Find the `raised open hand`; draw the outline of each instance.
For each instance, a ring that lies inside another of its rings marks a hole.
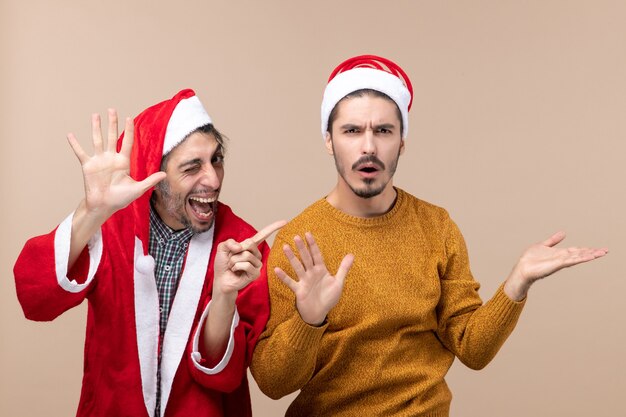
[[[533,283],[538,280],[546,277],[564,268],[593,260],[608,254],[608,248],[603,248],[599,249],[583,247],[556,248],[556,245],[565,239],[565,232],[557,232],[546,240],[530,246],[522,255],[512,272],[505,285],[505,292],[513,299],[519,300],[525,297],[528,290]]]
[[[239,291],[259,277],[262,266],[262,256],[257,246],[273,233],[283,227],[286,223],[283,219],[268,225],[253,236],[241,242],[237,242],[233,239],[229,239],[220,243],[217,248],[214,266],[214,296],[218,293],[235,297]]]
[[[342,292],[345,279],[354,261],[354,257],[351,253],[344,257],[335,276],[331,275],[325,264],[320,250],[312,234],[307,232],[305,236],[308,246],[304,242],[300,236],[295,236],[294,241],[300,256],[300,261],[296,256],[289,245],[284,245],[283,250],[298,278],[298,282],[294,280],[279,268],[275,268],[275,272],[281,281],[287,285],[294,293],[296,297],[296,306],[300,315],[305,322],[316,327],[323,323],[328,313],[338,302]]]
[[[130,168],[130,157],[134,136],[134,127],[132,118],[126,118],[125,135],[120,152],[116,152],[116,143],[118,135],[118,118],[115,109],[108,109],[108,127],[107,144],[104,143],[101,130],[100,116],[96,114],[92,115],[92,134],[94,153],[91,157],[84,151],[73,134],[68,134],[69,143],[81,164],[84,179],[85,197],[84,201],[87,211],[97,215],[105,220],[118,210],[125,207],[139,197],[149,189],[165,178],[166,174],[162,172],[158,172],[141,181],[136,181],[129,176]]]

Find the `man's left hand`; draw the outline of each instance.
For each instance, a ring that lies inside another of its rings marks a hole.
[[[600,249],[583,247],[558,248],[555,246],[565,239],[565,232],[557,232],[549,238],[544,241],[535,244],[531,246],[524,252],[505,283],[504,291],[512,300],[519,301],[525,298],[531,285],[538,280],[546,277],[564,268],[572,266],[599,258],[607,254],[609,249],[605,248]]]

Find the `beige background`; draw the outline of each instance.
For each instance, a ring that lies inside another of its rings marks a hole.
[[[625,303],[626,283],[623,270],[626,200],[624,189],[626,121],[626,3],[622,1],[395,1],[262,1],[183,1],[179,2],[129,1],[36,1],[0,0],[1,103],[0,142],[3,246],[0,256],[0,416],[74,415],[80,387],[86,308],[84,304],[49,324],[26,321],[16,300],[11,267],[28,236],[47,232],[75,207],[83,192],[79,166],[64,138],[70,130],[87,146],[90,114],[116,105],[122,116],[132,115],[186,87],[194,87],[219,127],[231,138],[223,200],[258,228],[277,218],[290,218],[332,188],[336,177],[332,160],[325,154],[319,131],[319,104],[327,76],[342,59],[361,53],[378,53],[399,62],[411,77],[416,91],[407,150],[401,159],[395,183],[422,198],[447,208],[465,235],[483,298],[489,297],[505,277],[525,246],[563,228],[571,245],[609,246],[609,257],[562,273],[535,286],[517,329],[497,357],[484,371],[474,373],[456,362],[447,378],[454,394],[452,416],[626,416]],[[270,401],[253,386],[253,404],[256,416],[281,416],[289,401]]]

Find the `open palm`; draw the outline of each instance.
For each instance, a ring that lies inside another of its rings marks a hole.
[[[324,321],[328,313],[338,302],[343,289],[345,278],[351,267],[355,257],[349,254],[344,257],[334,277],[326,267],[320,250],[311,234],[306,232],[305,236],[308,246],[304,242],[299,236],[294,237],[294,241],[300,256],[299,260],[289,245],[284,245],[283,250],[299,280],[294,280],[279,268],[275,268],[276,275],[294,292],[296,299],[296,306],[300,315],[305,322],[312,325],[319,325]]]
[[[94,153],[91,157],[81,147],[73,134],[68,134],[68,140],[75,154],[80,161],[83,174],[85,191],[85,203],[88,211],[101,213],[107,218],[116,211],[128,205],[165,177],[165,173],[157,172],[142,181],[135,181],[129,176],[130,168],[130,157],[134,136],[133,121],[129,117],[126,121],[125,135],[120,152],[116,152],[116,144],[118,133],[118,124],[117,113],[112,108],[109,112],[108,140],[104,145],[101,131],[100,116],[95,113],[92,117],[92,134]]]

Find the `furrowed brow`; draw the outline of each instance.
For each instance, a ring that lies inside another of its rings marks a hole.
[[[351,123],[346,123],[348,124],[341,125],[340,128],[342,130],[361,129],[364,127],[362,126]]]
[[[378,129],[383,129],[392,130],[397,128],[397,126],[395,124],[391,123],[382,123],[384,124],[376,125],[375,128]]]

